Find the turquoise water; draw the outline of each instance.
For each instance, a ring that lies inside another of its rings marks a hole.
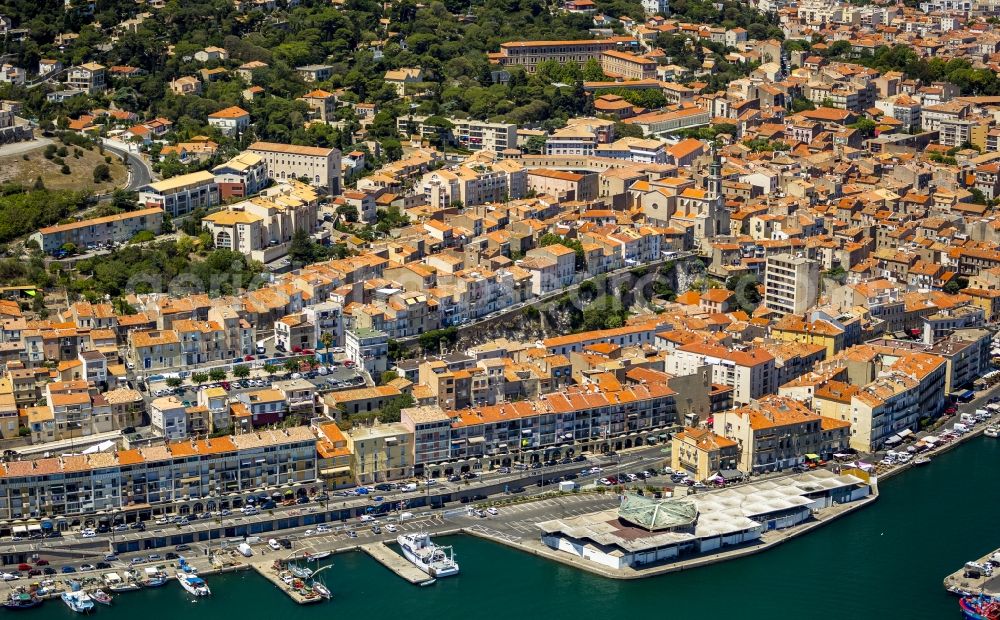
[[[335,599],[313,606],[297,606],[268,582],[250,572],[207,577],[214,596],[194,601],[176,585],[117,596],[114,607],[100,607],[95,611],[106,619],[176,620],[185,616],[206,617],[358,618],[380,614],[403,614],[404,620],[434,620],[526,614],[547,620],[627,617],[654,612],[656,617],[768,619],[782,618],[913,619],[959,618],[956,598],[943,591],[942,577],[1000,545],[998,482],[995,474],[1000,456],[1000,441],[980,438],[935,459],[929,466],[914,469],[884,483],[880,500],[869,507],[765,553],[708,567],[650,579],[626,582],[608,580],[477,539],[457,536],[447,541],[454,545],[463,573],[425,588],[413,587],[361,553],[335,556],[333,568],[324,573]],[[46,620],[74,615],[59,601],[48,601],[42,608],[23,615]]]

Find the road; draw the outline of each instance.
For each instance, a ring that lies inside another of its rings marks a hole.
[[[129,182],[126,189],[133,191],[153,181],[153,173],[151,168],[145,160],[139,156],[126,150],[116,147],[104,143],[104,148],[122,157],[126,162],[130,170]]]

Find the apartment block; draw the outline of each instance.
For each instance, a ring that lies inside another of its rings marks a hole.
[[[765,290],[764,303],[767,308],[781,314],[803,314],[817,303],[819,290],[819,275],[820,267],[817,261],[800,256],[794,256],[790,254],[777,254],[767,257],[765,272]]]
[[[145,185],[139,188],[139,203],[149,208],[159,208],[174,218],[183,216],[199,208],[209,208],[220,203],[219,189],[212,172],[202,171],[177,176]]]
[[[58,250],[68,243],[81,249],[112,243],[125,243],[140,231],[149,231],[159,235],[162,224],[163,209],[159,207],[151,207],[109,216],[88,219],[42,228],[31,236],[39,245],[43,252],[50,254]]]

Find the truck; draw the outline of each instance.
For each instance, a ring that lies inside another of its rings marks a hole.
[[[559,492],[571,492],[573,491],[578,487],[574,481],[559,481]]]

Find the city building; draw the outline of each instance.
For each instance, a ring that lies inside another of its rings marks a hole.
[[[149,208],[159,208],[173,218],[181,217],[199,208],[209,208],[220,203],[219,189],[212,172],[202,171],[177,176],[145,185],[139,188],[139,203]]]
[[[790,254],[776,254],[766,258],[764,304],[768,309],[781,314],[803,314],[817,303],[819,291],[819,276],[820,266],[817,261],[801,256],[794,256]]]
[[[270,178],[276,181],[303,180],[320,188],[332,195],[340,193],[341,168],[340,163],[341,152],[337,149],[262,142],[255,142],[248,147],[249,152],[263,158]]]
[[[125,243],[141,231],[148,231],[158,235],[161,231],[163,211],[162,207],[152,207],[108,216],[81,220],[65,224],[60,224],[42,228],[31,235],[44,253],[50,254],[68,245],[72,245],[81,250],[93,247],[116,243]]]

